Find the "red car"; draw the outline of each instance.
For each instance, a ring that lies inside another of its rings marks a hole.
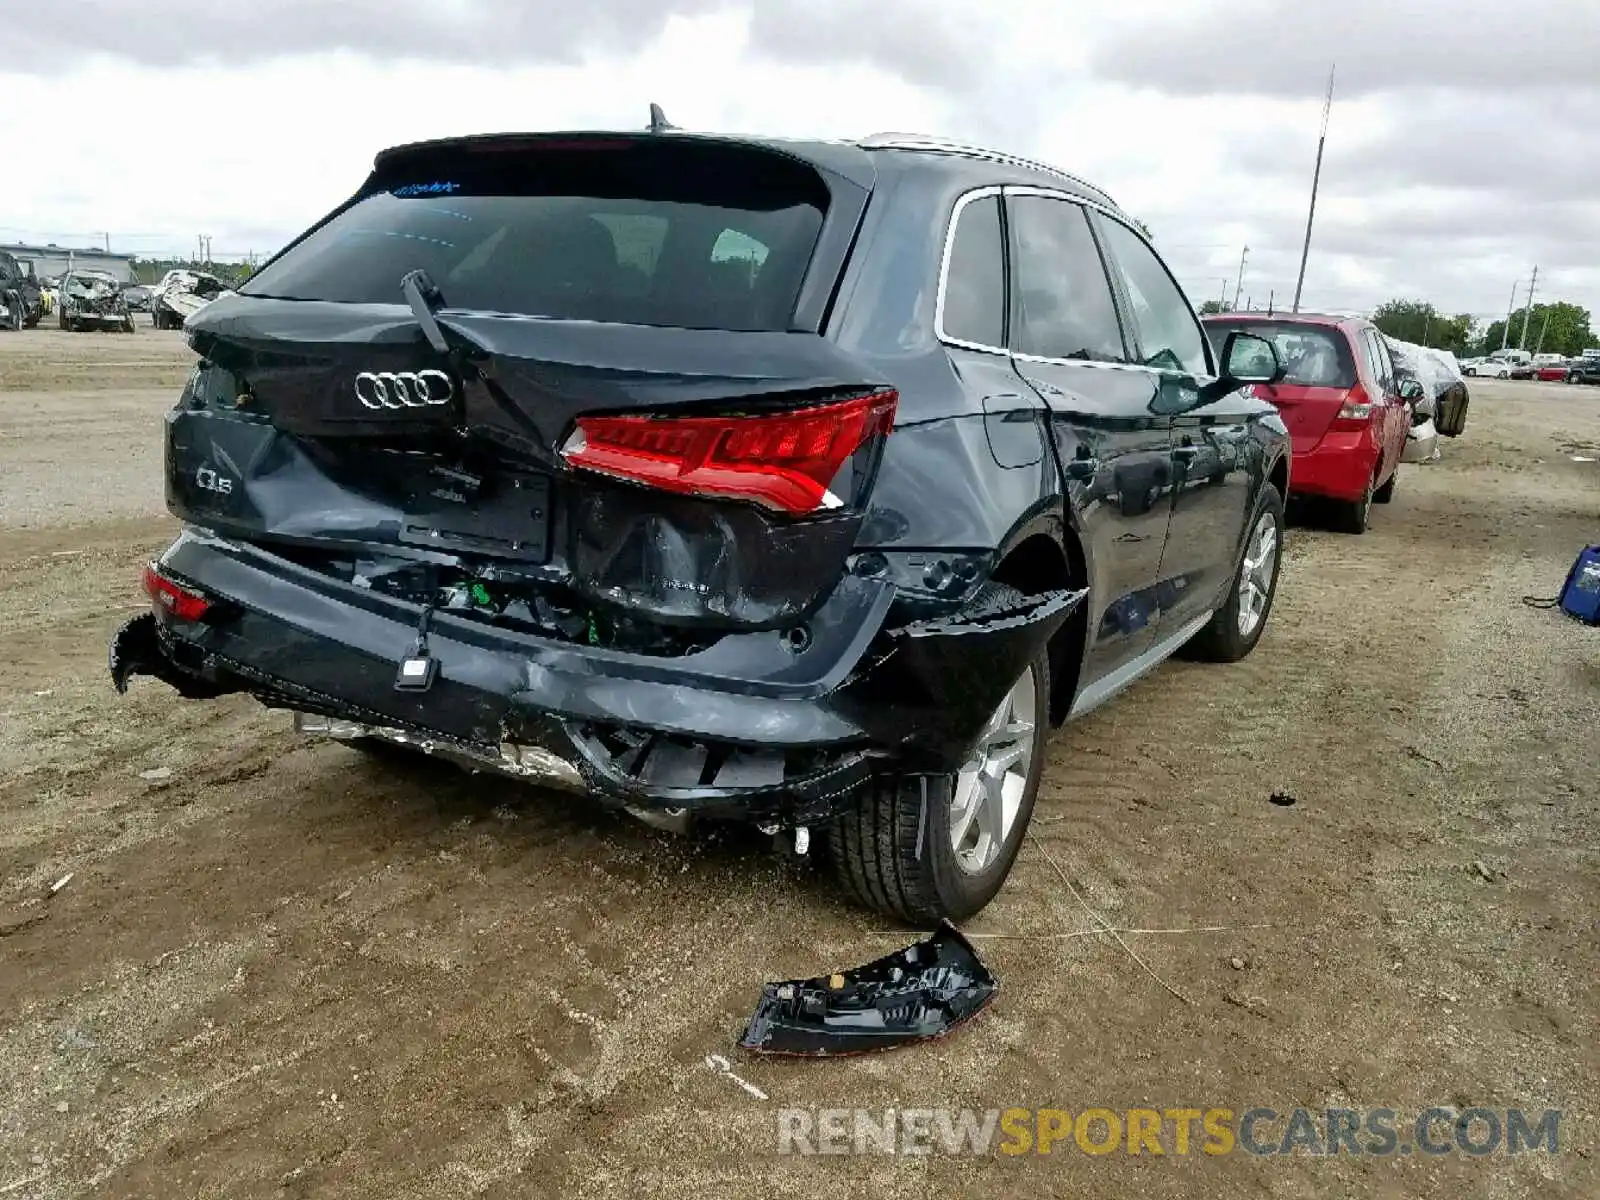
[[[1278,383],[1253,386],[1254,393],[1276,405],[1291,436],[1290,490],[1292,495],[1316,497],[1335,504],[1339,528],[1357,534],[1366,530],[1372,504],[1391,500],[1412,411],[1380,331],[1367,319],[1301,314],[1224,313],[1202,318],[1214,346],[1221,346],[1230,332],[1243,331],[1273,341],[1286,371]],[[1407,390],[1420,393],[1420,387],[1408,381]]]

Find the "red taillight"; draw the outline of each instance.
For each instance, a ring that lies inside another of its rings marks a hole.
[[[196,621],[203,617],[210,607],[210,601],[202,594],[184,587],[161,575],[153,563],[144,568],[142,580],[143,588],[154,604],[177,619],[185,621]]]
[[[717,496],[749,500],[794,516],[839,506],[841,501],[828,490],[843,465],[870,437],[890,431],[897,404],[897,392],[890,390],[817,406],[769,414],[712,417],[586,416],[577,418],[577,428],[562,447],[562,455],[572,466],[682,494]]]
[[[1361,385],[1357,384],[1350,389],[1332,425],[1333,431],[1359,431],[1368,427],[1372,417],[1373,405]]]

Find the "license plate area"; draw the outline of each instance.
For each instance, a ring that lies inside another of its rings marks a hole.
[[[406,499],[399,541],[421,547],[495,555],[531,563],[542,563],[548,558],[551,497],[551,478],[535,472],[475,475],[436,466],[428,472]]]

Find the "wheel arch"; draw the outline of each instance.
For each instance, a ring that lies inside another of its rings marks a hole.
[[[1088,563],[1078,534],[1055,513],[1043,514],[1021,523],[1003,543],[992,579],[1028,594],[1088,586]],[[1051,639],[1048,649],[1051,679],[1050,715],[1052,724],[1059,725],[1065,720],[1077,691],[1087,636],[1088,604],[1081,605]]]
[[[1287,502],[1289,486],[1289,476],[1290,454],[1286,451],[1279,455],[1270,468],[1267,477],[1267,482],[1271,484],[1277,488],[1280,498]]]

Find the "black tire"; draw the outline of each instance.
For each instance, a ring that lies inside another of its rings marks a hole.
[[[1364,495],[1356,501],[1335,502],[1333,526],[1337,531],[1357,535],[1365,533],[1369,527],[1371,510],[1375,495],[1372,481],[1368,481]]]
[[[1220,663],[1238,662],[1250,654],[1260,639],[1270,616],[1282,567],[1285,521],[1284,503],[1274,484],[1264,484],[1245,534],[1233,583],[1226,599],[1207,624],[1185,647],[1185,657]],[[1258,618],[1248,634],[1242,630],[1240,621],[1241,594],[1259,525],[1266,518],[1270,518],[1276,533],[1276,552],[1273,558],[1264,602]]]
[[[993,860],[980,871],[970,872],[959,863],[950,827],[957,774],[884,776],[871,780],[838,814],[828,828],[828,854],[843,889],[861,905],[917,926],[931,928],[944,919],[960,921],[982,910],[998,892],[1012,869],[1031,817],[1042,773],[1049,724],[1050,668],[1046,646],[1040,646],[1029,666],[1033,682],[1034,731],[1024,787],[1013,822]],[[981,590],[974,605],[997,606],[1016,603],[1023,594],[1005,585],[990,583]]]
[[[1393,497],[1400,471],[1397,464],[1388,481],[1373,493],[1372,499],[1375,504],[1388,504],[1392,502]]]

